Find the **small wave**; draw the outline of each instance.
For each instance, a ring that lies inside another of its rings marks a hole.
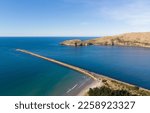
[[[83,80],[79,87],[80,88],[89,81],[91,80],[91,78],[87,78],[83,83]]]
[[[67,93],[71,92],[72,90],[78,86],[78,84],[75,85],[66,92]]]
[[[80,88],[87,82],[83,82],[79,87]]]

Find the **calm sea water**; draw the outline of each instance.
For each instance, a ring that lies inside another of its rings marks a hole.
[[[150,49],[146,48],[126,47],[114,47],[98,46],[76,47],[68,47],[59,45],[60,42],[71,38],[59,37],[39,37],[25,38],[21,37],[15,38],[4,38],[0,38],[0,95],[66,95],[71,92],[71,89],[80,87],[83,83],[90,79],[77,72],[47,61],[28,55],[15,51],[16,48],[25,49],[38,54],[56,59],[79,67],[101,74],[120,80],[140,86],[146,88],[150,89]],[[89,39],[87,38],[81,38],[84,39]],[[73,37],[70,39],[74,39]]]

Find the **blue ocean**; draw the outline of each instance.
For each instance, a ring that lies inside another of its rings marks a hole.
[[[100,46],[73,47],[63,46],[59,44],[59,43],[65,40],[72,39],[76,39],[79,37],[18,37],[1,37],[0,40],[0,95],[11,96],[43,96],[72,95],[72,91],[79,88],[90,79],[84,75],[69,69],[53,63],[25,54],[16,51],[17,48],[24,49],[38,54],[58,60],[76,66],[83,68],[96,73],[102,74],[106,76],[126,82],[145,88],[150,89],[150,49],[146,48],[130,47],[122,47]],[[81,37],[82,40],[90,39],[92,37]]]

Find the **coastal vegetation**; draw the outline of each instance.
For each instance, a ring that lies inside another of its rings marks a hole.
[[[137,86],[126,83],[119,81],[111,79],[106,77],[107,78],[100,78],[103,80],[101,80],[103,84],[103,86],[99,87],[98,86],[94,88],[90,88],[87,93],[87,95],[92,96],[150,96],[150,91],[139,87]]]
[[[89,89],[88,94],[90,96],[135,96],[137,95],[132,95],[131,93],[126,90],[114,90],[108,87],[104,86],[100,87],[99,88],[97,87],[92,89],[92,88]]]

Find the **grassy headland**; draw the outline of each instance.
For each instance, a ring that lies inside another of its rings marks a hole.
[[[72,40],[67,40],[61,43],[61,45],[72,46],[82,46],[95,45],[110,46],[126,46],[141,47],[145,47],[150,48],[150,32],[141,32],[137,33],[128,33],[112,36],[107,36],[99,38],[97,38],[89,40],[82,41],[78,39]]]

